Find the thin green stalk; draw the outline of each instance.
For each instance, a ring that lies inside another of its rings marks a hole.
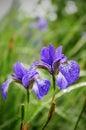
[[[52,117],[55,110],[55,76],[53,75],[52,74],[53,86],[54,91],[51,103],[51,107],[50,107],[47,120],[44,125],[42,129],[42,130],[46,130],[45,129],[47,126]]]
[[[21,104],[21,123],[20,130],[24,130],[24,120],[25,112],[25,108],[24,104]]]
[[[55,91],[55,77],[56,76],[52,75],[53,87]]]
[[[55,99],[55,93],[56,95],[55,91],[56,87],[55,86],[55,77],[56,76],[52,75],[53,87],[54,90],[52,100],[52,104]]]
[[[29,104],[30,97],[28,88],[27,90],[27,103]]]
[[[30,94],[28,89],[26,90],[27,92],[27,96],[26,109],[25,113],[26,117],[25,115],[26,122],[27,120],[28,115],[27,117],[28,114],[29,106]]]
[[[74,130],[76,130],[78,126],[80,120],[84,111],[85,111],[86,105],[86,98],[83,106],[83,107],[77,120],[75,125]]]
[[[50,110],[49,108],[48,118],[42,129],[43,130],[45,129],[52,117],[55,110],[55,104],[54,101],[51,105]]]

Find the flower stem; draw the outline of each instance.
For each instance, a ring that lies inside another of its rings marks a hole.
[[[53,87],[55,91],[55,77],[56,76],[52,75]]]
[[[55,105],[54,101],[51,105],[48,115],[48,118],[42,129],[43,130],[45,129],[49,122],[52,117],[53,114],[55,110]]]
[[[76,130],[80,120],[82,115],[86,108],[86,99],[85,97],[85,101],[82,109],[79,116],[75,125],[74,130]]]
[[[51,106],[48,113],[48,117],[47,120],[44,125],[42,129],[42,130],[46,130],[45,129],[47,126],[52,117],[55,110],[55,77],[56,76],[52,75],[53,85],[54,91],[51,103]]]
[[[27,88],[27,104],[29,104],[30,96],[29,94],[29,90]]]
[[[29,105],[30,95],[29,90],[27,88],[26,92],[27,90],[27,97],[26,108],[25,115],[25,119],[27,122],[28,114]]]
[[[25,108],[24,104],[21,104],[21,123],[20,130],[24,130],[24,120],[25,112]]]

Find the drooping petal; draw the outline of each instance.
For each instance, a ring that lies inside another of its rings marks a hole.
[[[34,84],[32,88],[32,91],[35,93],[39,100],[40,100],[44,97],[40,95],[39,90],[37,84]]]
[[[32,65],[24,76],[23,75],[22,82],[25,88],[28,88],[31,82],[32,83],[34,79],[34,77],[38,75],[38,72],[36,70],[34,65]]]
[[[2,91],[2,95],[3,99],[6,99],[8,90],[9,85],[12,81],[12,79],[10,78],[4,82],[1,87]]]
[[[80,68],[77,62],[76,62],[72,60],[68,61],[68,63],[66,63],[60,64],[59,69],[59,70],[65,78],[67,80],[68,84],[71,84],[77,81],[79,77],[80,73]]]
[[[37,89],[37,87],[33,88],[33,90],[36,94],[39,100],[43,98],[48,92],[50,88],[50,81],[48,80],[40,80],[36,78],[35,79],[36,83],[38,87]]]
[[[54,58],[54,48],[52,44],[50,44],[49,47],[43,47],[41,51],[40,59],[44,62],[52,66],[52,65]]]
[[[16,75],[17,78],[21,80],[24,75],[27,71],[26,69],[21,62],[17,62],[14,66],[14,71]]]
[[[69,85],[67,81],[64,76],[63,76],[61,72],[59,72],[58,76],[57,74],[56,83],[58,87],[59,85],[60,89],[66,89],[68,86]]]
[[[50,73],[51,69],[51,66],[50,65],[45,63],[46,62],[34,62],[34,65],[38,68],[44,69],[49,71]]]

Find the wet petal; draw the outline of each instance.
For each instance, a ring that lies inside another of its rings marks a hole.
[[[3,83],[1,87],[2,91],[2,95],[3,99],[6,99],[8,90],[9,85],[12,81],[12,79],[10,77],[7,81],[6,79],[6,82]]]
[[[61,72],[59,72],[59,74],[57,76],[56,83],[58,87],[59,85],[60,89],[66,89],[68,86],[69,85],[67,81],[64,76],[63,76]]]
[[[21,62],[17,62],[14,66],[14,71],[16,75],[17,78],[21,80],[24,75],[27,71],[26,69]]]
[[[50,88],[50,81],[48,80],[41,80],[36,78],[35,80],[37,85],[38,86],[33,87],[32,90],[34,91],[40,101],[46,94],[47,94]]]
[[[80,68],[77,62],[76,62],[72,60],[71,61],[67,61],[69,62],[67,63],[60,64],[59,69],[59,70],[65,78],[67,80],[68,84],[71,84],[77,81],[79,77],[80,73]]]

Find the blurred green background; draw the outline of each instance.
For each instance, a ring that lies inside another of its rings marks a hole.
[[[63,53],[70,59],[76,60],[79,64],[81,69],[80,77],[78,81],[73,85],[69,87],[71,88],[69,91],[63,92],[57,89],[56,102],[56,108],[55,113],[52,118],[47,127],[46,130],[73,130],[76,122],[81,111],[86,97],[86,0],[31,0],[27,0],[23,1],[24,0],[17,1],[18,0],[13,0],[8,11],[6,11],[0,19],[0,85],[8,78],[10,73],[13,73],[13,65],[18,61],[23,62],[25,66],[29,66],[35,61],[39,61],[40,57],[41,46],[48,46],[51,42],[56,48],[61,45],[63,46]],[[21,85],[12,83],[9,88],[7,99],[4,101],[0,92],[0,130],[20,130],[20,105],[26,102],[26,91]],[[50,105],[50,101],[52,94],[52,86],[48,95],[41,101],[39,101],[33,92],[31,92],[29,109],[27,115],[27,122],[30,122],[30,126],[29,130],[41,130],[41,129],[47,118],[48,112]],[[36,17],[41,17],[47,21],[47,26],[44,30],[34,26],[31,26],[31,24],[38,23]],[[78,126],[77,130],[86,130],[86,110],[82,116]],[[0,7],[2,4],[2,0],[0,0]],[[6,5],[5,0],[4,1],[4,8]],[[48,74],[46,76],[50,78]],[[42,73],[45,75],[45,72]],[[22,1],[22,5],[21,2]]]

